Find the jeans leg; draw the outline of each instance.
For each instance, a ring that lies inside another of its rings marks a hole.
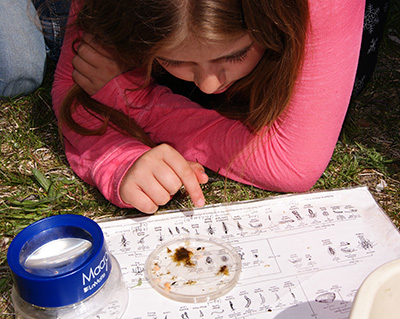
[[[0,96],[4,96],[11,97],[32,92],[40,86],[43,80],[46,64],[46,49],[43,35],[40,28],[40,23],[35,9],[30,0],[1,0],[0,3],[0,73]]]
[[[46,44],[48,49],[48,57],[57,63],[60,53],[67,22],[71,0],[32,0],[39,14],[42,26]]]

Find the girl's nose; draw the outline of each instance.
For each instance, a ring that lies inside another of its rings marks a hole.
[[[224,69],[216,67],[212,67],[204,68],[199,66],[194,72],[194,82],[199,89],[203,92],[207,94],[211,94],[215,92],[224,87],[226,80]]]

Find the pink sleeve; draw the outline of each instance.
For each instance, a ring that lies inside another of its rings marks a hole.
[[[121,207],[131,207],[123,202],[119,195],[119,185],[125,173],[137,158],[150,148],[137,141],[109,127],[104,135],[100,136],[83,136],[76,133],[64,125],[62,131],[64,138],[65,152],[68,160],[73,170],[86,182],[97,187],[106,198],[113,203]],[[66,33],[61,54],[54,78],[54,82],[52,90],[53,108],[58,118],[62,101],[68,92],[74,84],[72,77],[72,67],[71,62],[74,55],[72,48],[72,42],[79,34],[71,28]],[[73,117],[82,125],[89,128],[99,127],[100,122],[81,108],[78,108]],[[74,12],[77,12],[73,2],[71,9],[70,23],[72,23]],[[112,94],[115,92],[108,92]]]
[[[364,8],[364,0],[330,1],[310,0],[311,26],[307,42],[307,48],[303,71],[297,83],[295,93],[287,111],[271,127],[255,137],[248,129],[237,121],[228,119],[211,110],[204,109],[184,97],[172,94],[169,89],[153,84],[141,91],[125,90],[137,87],[141,79],[139,71],[129,72],[112,80],[93,97],[98,101],[117,108],[128,114],[138,122],[156,143],[168,143],[178,150],[187,160],[196,161],[211,169],[238,181],[266,189],[287,192],[308,190],[316,182],[328,164],[336,143],[347,109],[354,81],[361,39]],[[138,157],[148,150],[147,146],[110,128],[101,136],[80,136],[64,126],[66,153],[71,166],[80,177],[100,190],[106,198],[118,206],[126,207],[119,197],[119,185],[126,171]],[[57,116],[63,98],[73,84],[71,60],[73,55],[70,45],[76,34],[72,32],[67,34],[55,77],[53,92],[54,109]],[[91,127],[98,127],[98,121],[80,108],[76,113],[78,122]]]
[[[297,82],[294,96],[286,112],[268,129],[264,129],[256,138],[247,128],[236,121],[227,119],[210,110],[203,109],[183,97],[173,94],[166,88],[159,86],[153,86],[147,89],[146,112],[133,106],[137,93],[128,92],[118,95],[118,104],[126,104],[127,111],[148,132],[155,142],[160,143],[165,142],[177,149],[187,160],[196,161],[211,169],[238,181],[269,190],[288,192],[296,192],[305,191],[312,187],[324,171],[331,157],[339,135],[349,102],[354,81],[360,48],[364,13],[364,0],[335,1],[310,0],[311,27],[308,33],[306,54],[302,73]],[[122,88],[130,86],[135,77],[128,73],[117,78],[93,97],[104,103],[110,103],[109,93],[118,86]]]

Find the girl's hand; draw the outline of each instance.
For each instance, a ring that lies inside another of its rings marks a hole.
[[[187,161],[173,148],[166,144],[162,144],[153,148],[141,156],[136,161],[128,171],[123,180],[120,187],[120,195],[123,201],[128,204],[145,213],[153,213],[157,210],[159,205],[165,205],[171,198],[183,185],[188,193],[192,201],[196,207],[202,207],[205,203],[205,199],[199,184],[205,184],[208,180],[208,176],[205,174],[204,169],[200,164]]]
[[[76,50],[77,52],[72,61],[72,65],[74,68],[72,75],[75,82],[85,91],[90,95],[94,95],[99,90],[107,83],[115,77],[127,71],[116,62],[112,57],[112,55],[99,45],[95,43],[90,35],[85,34],[82,40],[79,44]]]

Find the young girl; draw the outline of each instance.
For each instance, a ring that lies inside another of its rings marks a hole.
[[[70,23],[57,69],[52,93],[55,112],[60,121],[68,160],[78,175],[87,182],[98,187],[105,197],[120,207],[134,207],[149,214],[165,203],[184,185],[196,207],[202,207],[205,201],[199,184],[207,182],[203,166],[237,181],[270,190],[285,192],[302,192],[313,186],[328,164],[340,132],[352,91],[357,65],[363,27],[364,1],[358,0],[339,1],[317,0],[118,0],[78,0],[72,3]]]

